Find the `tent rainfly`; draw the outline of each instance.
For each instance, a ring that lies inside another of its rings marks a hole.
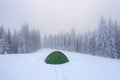
[[[45,60],[46,63],[49,64],[63,64],[70,61],[68,59],[62,52],[58,51],[55,51],[53,52],[47,56],[47,58]]]

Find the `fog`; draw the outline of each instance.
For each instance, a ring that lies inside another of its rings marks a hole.
[[[39,29],[42,35],[47,34],[55,34],[61,31],[65,31],[64,32],[71,30],[74,27],[77,33],[82,33],[86,32],[90,30],[94,30],[98,24],[100,16],[103,16],[107,18],[107,20],[109,16],[111,16],[113,20],[118,20],[119,23],[120,19],[120,1],[118,0],[0,0],[0,24],[1,24],[6,28],[11,28],[11,30],[17,29],[19,30],[21,26],[25,23],[26,23],[31,27],[29,28],[34,28]]]

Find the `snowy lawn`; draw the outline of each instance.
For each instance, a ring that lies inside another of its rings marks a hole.
[[[82,54],[70,52],[67,52],[63,51],[70,61],[71,62],[65,63],[67,64],[57,65],[51,65],[44,63],[44,59],[54,50],[51,49],[43,49],[31,54],[18,54],[4,55],[0,55],[0,80],[120,80],[120,60],[105,58],[97,57],[89,55]]]

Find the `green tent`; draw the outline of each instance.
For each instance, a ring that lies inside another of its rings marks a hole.
[[[49,64],[62,64],[70,61],[68,59],[62,52],[58,51],[55,51],[53,52],[47,56],[47,58],[45,60],[46,63]]]

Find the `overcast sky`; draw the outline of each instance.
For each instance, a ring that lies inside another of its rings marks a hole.
[[[12,30],[15,29],[20,29],[21,26],[25,23],[29,24],[30,27],[33,28],[41,29],[40,30],[42,34],[48,33],[46,34],[52,33],[56,33],[60,31],[68,31],[72,28],[75,28],[76,32],[82,33],[88,31],[89,29],[92,30],[96,27],[99,21],[99,19],[101,15],[105,17],[107,20],[110,15],[113,19],[114,20],[118,20],[119,23],[120,21],[120,0],[0,0],[0,24],[4,25],[5,28],[11,28]]]

